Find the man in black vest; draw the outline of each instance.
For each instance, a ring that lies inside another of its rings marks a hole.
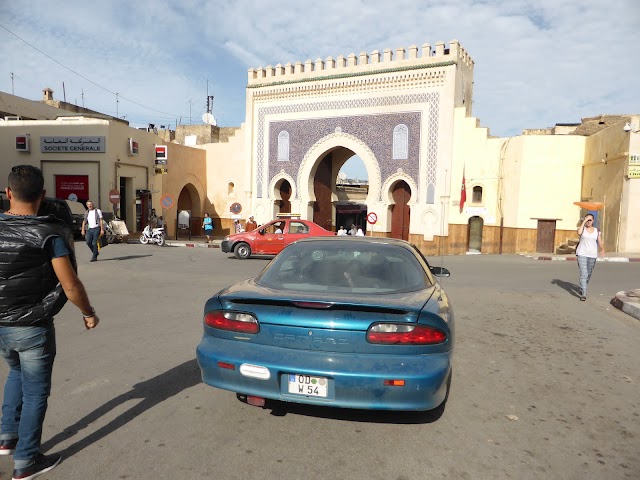
[[[52,216],[36,217],[39,206],[45,195],[44,180],[41,170],[28,164],[11,168],[5,193],[10,202],[10,210],[0,215],[0,354],[11,367],[4,388],[0,437],[0,455],[14,455],[13,479],[32,479],[54,468],[61,460],[60,455],[44,455],[40,453],[42,429],[51,387],[51,379],[56,347],[53,318],[69,299],[82,311],[85,328],[90,329],[97,327],[99,320],[77,275],[71,232],[62,222]]]

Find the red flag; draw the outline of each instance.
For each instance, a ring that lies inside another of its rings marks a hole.
[[[460,190],[460,214],[464,208],[464,204],[467,200],[467,182],[464,177],[464,167],[462,170],[462,187]]]
[[[460,205],[460,213],[462,213],[466,199],[466,187],[465,172],[463,167],[463,176],[461,188]]]

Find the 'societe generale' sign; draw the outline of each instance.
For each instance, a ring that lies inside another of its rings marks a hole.
[[[40,138],[41,152],[46,153],[54,153],[58,152],[67,153],[106,153],[105,136],[63,136],[44,136]]]

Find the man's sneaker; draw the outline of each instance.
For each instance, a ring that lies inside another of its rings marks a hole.
[[[34,464],[27,467],[13,470],[13,480],[31,480],[51,470],[61,462],[61,456],[57,454],[45,456],[39,453]]]
[[[2,440],[0,440],[0,455],[12,455],[14,452],[18,441],[17,437],[16,439]]]

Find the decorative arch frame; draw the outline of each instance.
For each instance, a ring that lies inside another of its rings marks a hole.
[[[284,180],[288,181],[292,190],[291,199],[297,198],[298,191],[294,178],[283,171],[274,176],[271,180],[269,184],[269,190],[271,198],[271,203],[281,199],[279,193],[278,189],[276,187],[280,181]]]
[[[318,165],[326,153],[338,147],[342,147],[350,150],[360,157],[364,164],[369,178],[369,189],[366,202],[370,204],[379,200],[381,189],[381,173],[378,161],[371,149],[363,141],[352,135],[337,130],[317,141],[305,154],[298,170],[296,196],[292,194],[292,198],[300,199],[302,203],[309,205],[316,200],[313,186],[315,173]]]
[[[399,181],[405,181],[409,186],[411,190],[411,197],[408,203],[410,206],[418,204],[418,188],[416,183],[403,170],[399,168],[397,172],[387,178],[381,188],[382,200],[387,206],[394,205],[392,194],[392,186]]]

